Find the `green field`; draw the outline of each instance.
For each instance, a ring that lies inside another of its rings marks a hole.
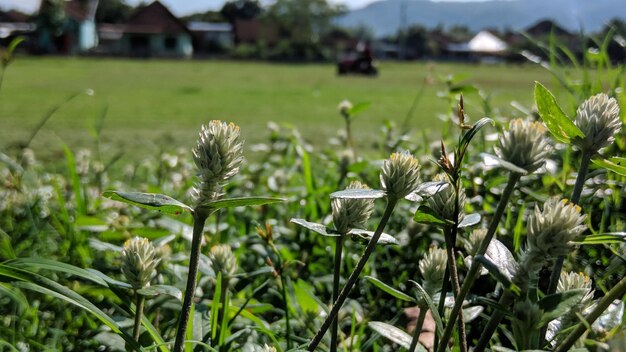
[[[491,104],[501,116],[516,115],[509,101],[516,100],[528,106],[532,100],[532,84],[536,80],[550,83],[547,71],[535,66],[481,65],[438,63],[380,63],[380,77],[338,77],[332,64],[278,64],[224,61],[179,61],[65,58],[33,58],[19,57],[6,71],[0,97],[0,145],[5,147],[26,139],[45,113],[75,93],[93,89],[94,95],[81,94],[60,108],[38,134],[32,146],[39,154],[57,153],[64,141],[72,148],[93,146],[93,139],[89,131],[97,116],[106,112],[102,135],[102,145],[113,150],[123,148],[133,157],[152,152],[166,141],[173,146],[192,147],[199,125],[211,119],[231,120],[240,125],[249,145],[267,138],[266,126],[269,121],[298,128],[306,139],[316,145],[322,145],[342,127],[343,123],[337,111],[337,104],[343,99],[359,102],[370,102],[372,106],[360,116],[354,127],[359,146],[367,147],[386,119],[402,122],[416,97],[420,95],[411,124],[416,130],[426,128],[430,133],[439,134],[441,121],[436,115],[447,112],[449,102],[436,94],[447,89],[442,79],[449,74],[464,75],[463,83],[475,85],[491,96]],[[478,118],[484,114],[480,96],[476,93],[466,95],[466,107],[471,117]]]

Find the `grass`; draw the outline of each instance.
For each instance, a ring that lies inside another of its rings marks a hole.
[[[535,80],[549,81],[548,73],[536,66],[482,65],[447,63],[380,63],[380,77],[338,77],[332,64],[302,65],[223,61],[179,61],[108,59],[19,57],[7,71],[0,97],[0,146],[6,147],[26,139],[36,124],[48,110],[72,94],[90,89],[96,93],[92,96],[82,94],[61,108],[44,127],[32,145],[37,153],[49,156],[60,155],[62,141],[72,148],[93,146],[94,140],[89,131],[97,117],[107,109],[101,144],[111,150],[123,149],[133,159],[162,148],[191,147],[200,124],[212,119],[223,119],[239,124],[249,145],[263,140],[267,137],[266,126],[269,121],[298,128],[306,139],[318,146],[323,145],[343,127],[343,122],[337,111],[337,104],[343,99],[359,102],[371,102],[370,108],[357,118],[353,126],[358,146],[368,147],[385,119],[402,123],[418,92],[423,91],[410,125],[416,130],[425,128],[432,133],[439,133],[441,124],[437,114],[447,111],[448,101],[436,95],[446,89],[441,77],[466,72],[463,84],[471,84],[492,94],[491,104],[504,116],[515,115],[508,102],[515,100],[529,106],[532,100],[532,85]],[[466,95],[466,109],[475,120],[483,116],[481,101],[477,93]]]

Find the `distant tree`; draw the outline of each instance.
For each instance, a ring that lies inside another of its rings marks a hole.
[[[133,7],[127,4],[122,0],[100,0],[98,6],[96,13],[96,22],[101,23],[125,23],[129,18],[133,11]]]
[[[605,25],[600,33],[600,38],[598,38],[600,42],[608,35],[612,37],[608,45],[607,50],[608,54],[612,61],[616,63],[620,62],[622,63],[626,62],[626,22],[620,19],[616,18],[610,21]]]
[[[209,11],[202,13],[197,13],[181,17],[184,22],[194,21],[207,22],[222,22],[227,21],[220,12],[216,11]]]
[[[326,0],[277,0],[267,9],[266,18],[277,26],[284,45],[288,44],[290,54],[295,59],[320,59],[323,55],[320,40],[326,33],[332,29],[332,20],[339,15],[344,14],[346,10],[345,6],[329,4]]]
[[[230,0],[225,3],[220,11],[221,16],[233,24],[237,19],[245,19],[247,20],[256,18],[260,16],[263,10],[261,4],[256,0]]]

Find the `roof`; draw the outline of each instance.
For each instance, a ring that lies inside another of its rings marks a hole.
[[[18,11],[12,10],[8,11],[5,12],[1,11],[0,12],[0,22],[9,23],[29,22],[29,16],[25,14]]]
[[[144,33],[148,34],[165,33],[169,34],[180,33],[185,33],[190,34],[188,29],[183,22],[176,17],[159,1],[154,1],[149,5],[140,8],[136,10],[127,22],[125,28],[125,32],[130,33]]]
[[[507,44],[502,40],[493,34],[487,31],[481,31],[472,38],[467,44],[469,51],[473,52],[494,53],[499,53],[507,50],[508,48]]]
[[[230,32],[233,30],[233,26],[229,23],[226,22],[222,23],[205,22],[197,21],[191,21],[187,23],[187,27],[190,31],[195,32]]]
[[[537,36],[549,34],[553,31],[555,35],[560,36],[569,36],[573,35],[555,22],[551,20],[542,20],[526,28],[524,32],[525,32],[533,36]]]

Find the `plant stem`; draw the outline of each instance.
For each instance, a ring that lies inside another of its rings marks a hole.
[[[347,117],[346,119],[345,117],[346,125],[346,135],[347,143],[352,152],[353,162],[356,162],[357,156],[356,148],[355,148],[351,130],[351,117]]]
[[[133,339],[138,342],[140,333],[141,322],[143,314],[144,306],[145,302],[145,298],[143,295],[136,293],[136,307],[134,324],[133,335]]]
[[[227,329],[227,324],[221,324],[228,322],[224,320],[227,311],[226,304],[226,296],[228,289],[228,280],[223,272],[220,277],[221,281],[220,285],[221,289],[220,300],[220,309],[218,315],[218,322],[220,323],[219,328],[219,332],[215,335],[218,337],[218,341],[210,341],[214,344],[217,342],[218,350],[223,351],[225,346],[219,346],[219,339],[222,335],[224,330]]]
[[[482,352],[486,347],[501,321],[505,314],[503,310],[494,310],[494,311],[482,333],[480,338],[472,352]],[[508,307],[514,300],[515,296],[508,291],[504,291],[504,292],[499,301],[499,305],[503,307]]]
[[[611,289],[598,303],[591,313],[588,314],[585,318],[585,322],[579,323],[575,330],[572,331],[567,337],[555,350],[555,352],[564,352],[568,351],[587,329],[587,327],[594,323],[600,316],[611,304],[614,300],[619,299],[626,293],[626,278],[623,278],[620,282]]]
[[[189,320],[193,298],[196,287],[196,279],[198,271],[201,245],[204,225],[209,214],[199,210],[197,208],[193,215],[194,221],[192,243],[189,266],[189,270],[185,294],[175,341],[173,352],[182,352],[184,348],[184,342],[188,320]]]
[[[291,349],[291,334],[290,319],[288,301],[287,302],[286,286],[283,274],[282,265],[281,266],[280,274],[279,276],[282,289],[281,292],[284,305],[285,316],[286,326],[286,336],[287,350]]]
[[[314,351],[321,341],[324,335],[329,328],[332,322],[336,317],[341,307],[345,301],[351,290],[356,283],[358,278],[374,249],[398,201],[395,197],[388,197],[387,205],[385,211],[375,232],[365,249],[363,254],[359,260],[356,266],[350,275],[345,285],[341,291],[338,297],[335,301],[327,317],[309,345],[307,349],[309,351]]]
[[[581,163],[572,194],[570,201],[575,204],[579,203],[581,194],[583,189],[589,166],[592,154],[588,151],[584,151],[582,156]],[[554,265],[550,279],[549,285],[548,289],[547,294],[551,294],[556,292],[556,289],[564,261],[565,257],[561,255],[557,260]]]
[[[337,236],[336,239],[334,266],[333,286],[332,297],[333,302],[338,298],[339,292],[340,277],[341,273],[342,253],[344,236]],[[331,329],[331,339],[330,352],[337,352],[338,336],[338,321],[336,318],[333,322]]]
[[[415,352],[419,339],[425,318],[428,311],[428,307],[421,307],[420,305],[420,312],[418,318],[413,336],[409,350],[409,352]]]
[[[459,293],[455,298],[455,302],[445,329],[437,348],[437,352],[444,352],[453,330],[454,324],[462,309],[462,303],[469,292],[480,270],[480,264],[473,260]],[[516,184],[520,177],[519,173],[511,173],[508,180],[488,229],[487,233],[480,246],[479,251],[474,255],[484,255],[497,230],[501,218],[505,210]]]

